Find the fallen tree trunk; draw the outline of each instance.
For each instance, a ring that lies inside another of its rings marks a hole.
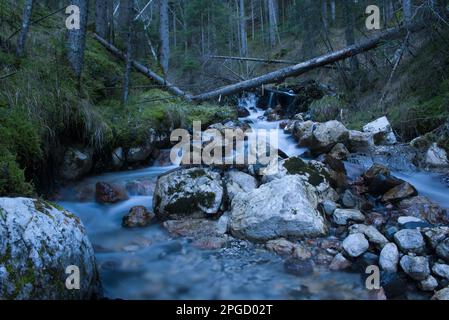
[[[340,50],[323,55],[301,63],[274,71],[258,77],[220,88],[216,90],[191,97],[193,101],[200,102],[228,95],[234,94],[238,92],[250,89],[263,85],[282,81],[289,77],[298,76],[317,68],[321,67],[352,57],[356,55],[376,48],[381,45],[384,41],[397,39],[407,34],[407,32],[415,32],[421,30],[423,26],[419,24],[414,25],[409,25],[388,30],[358,43]]]
[[[192,95],[188,94],[179,88],[175,86],[145,66],[133,60],[132,65],[137,71],[143,74],[162,86],[166,87],[167,91],[168,91],[175,95],[183,98],[188,101],[192,101]],[[98,35],[94,33],[93,37],[109,51],[116,56],[120,58],[125,61],[125,54],[117,48]]]
[[[295,61],[287,60],[265,59],[248,57],[227,56],[214,55],[210,55],[209,58],[214,59],[226,60],[247,61],[254,62],[258,62],[266,64],[284,64],[295,65],[299,63],[300,62]],[[335,69],[335,67],[333,66],[322,66],[331,69]]]

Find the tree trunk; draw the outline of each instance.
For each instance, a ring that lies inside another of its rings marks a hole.
[[[298,76],[315,69],[321,67],[334,63],[341,60],[347,59],[356,55],[376,48],[385,43],[385,41],[397,39],[403,37],[408,31],[413,32],[423,29],[421,25],[408,25],[408,26],[397,28],[387,30],[361,42],[337,51],[326,54],[309,60],[296,65],[280,69],[276,71],[251,79],[247,80],[231,85],[223,87],[219,89],[192,97],[192,101],[201,102],[223,96],[230,95],[271,83],[277,83],[282,81],[289,77]]]
[[[164,73],[167,74],[169,67],[170,46],[169,41],[169,23],[168,4],[168,0],[160,0],[160,22],[159,26],[160,44],[160,63]]]
[[[240,33],[239,31],[240,37],[240,51],[242,56],[247,56],[247,39],[246,22],[245,9],[245,5],[244,0],[239,0],[239,25]]]
[[[84,60],[84,56],[86,36],[87,23],[88,19],[88,0],[72,0],[71,3],[79,7],[80,11],[80,29],[72,29],[68,30],[67,43],[67,55],[70,65],[79,81],[80,81]]]
[[[126,4],[126,11],[127,11],[126,15],[128,19],[127,24],[128,28],[126,36],[126,44],[125,67],[124,77],[123,92],[123,104],[125,105],[127,104],[129,95],[130,79],[132,64],[133,40],[133,35],[134,29],[133,27],[134,23],[133,18],[134,14],[134,8],[133,4],[134,0],[129,0]]]
[[[320,0],[322,1],[321,5],[321,15],[324,28],[327,29],[328,27],[328,7],[327,0]]]
[[[168,91],[175,95],[183,98],[188,101],[191,101],[191,96],[169,82],[148,68],[141,64],[133,60],[131,62],[133,67],[139,72],[143,74],[161,86],[165,86]],[[126,55],[117,48],[108,42],[104,39],[95,34],[94,33],[94,38],[101,44],[109,51],[114,55],[123,60],[126,60]]]
[[[24,53],[25,49],[26,38],[28,33],[31,20],[32,11],[33,5],[33,0],[26,0],[25,3],[23,13],[21,29],[18,37],[17,46],[17,55],[21,57]]]
[[[115,39],[115,35],[114,18],[114,1],[107,0],[107,16],[108,30],[108,34],[107,39],[110,43],[114,43]]]
[[[335,23],[336,21],[336,5],[335,0],[331,0],[330,3],[330,10],[332,22]]]
[[[345,20],[346,24],[345,31],[346,45],[349,46],[353,45],[355,42],[355,37],[354,33],[355,27],[355,19],[353,7],[352,7],[354,4],[353,0],[344,0],[345,8]],[[357,57],[356,58],[355,56],[350,59],[351,69],[355,70],[358,69],[359,65]]]
[[[410,23],[412,18],[413,13],[412,12],[412,4],[411,0],[402,0],[402,5],[404,17],[404,20],[406,24]]]
[[[97,34],[106,39],[109,37],[108,32],[108,7],[107,0],[96,0],[95,15],[95,30]]]
[[[269,25],[269,33],[270,43],[273,48],[276,45],[278,28],[277,17],[276,6],[275,1],[277,0],[268,0],[268,5]]]

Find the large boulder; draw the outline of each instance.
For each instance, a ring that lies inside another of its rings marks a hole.
[[[225,173],[225,178],[226,188],[229,199],[231,200],[238,194],[242,192],[248,192],[253,190],[257,188],[258,184],[257,180],[252,176],[248,174],[241,171],[235,170],[231,170]]]
[[[341,123],[338,121],[334,120],[323,123],[318,123],[313,131],[312,136],[310,148],[313,154],[319,154],[324,153],[329,151],[338,143],[344,143],[348,140],[349,132],[347,128]]]
[[[93,155],[93,151],[88,148],[81,148],[69,147],[65,153],[64,156],[62,165],[60,169],[60,174],[63,179],[68,180],[77,180],[89,173],[92,168],[93,164],[93,160],[92,159]]]
[[[94,252],[83,225],[79,219],[69,212],[43,201],[26,198],[0,198],[0,300],[5,299],[89,299],[97,297],[101,294],[101,289],[95,263]],[[69,276],[66,271],[69,266],[77,266],[80,273],[80,290],[69,290],[66,286],[66,281]]]
[[[154,212],[158,218],[163,220],[172,219],[179,219],[183,217],[194,217],[198,218],[219,213],[222,203],[224,192],[223,183],[220,174],[208,168],[195,167],[193,168],[181,168],[167,173],[159,177],[157,181],[153,198],[153,206]]]
[[[354,130],[350,130],[348,136],[348,140],[346,144],[346,145],[350,151],[354,153],[357,152],[364,152],[368,151],[370,147],[374,146],[374,143],[373,136],[369,133]]]
[[[367,124],[363,127],[363,131],[372,135],[374,139],[374,143],[377,145],[391,145],[396,143],[397,141],[395,134],[393,132],[391,125],[386,117],[382,117]]]
[[[230,226],[232,234],[238,237],[258,241],[264,241],[282,237],[291,237],[296,238],[320,236],[326,234],[326,228],[324,219],[317,210],[318,202],[317,189],[304,178],[298,175],[288,175],[282,178],[271,181],[252,191],[245,193],[238,194],[232,201],[230,220]]]
[[[449,162],[448,160],[446,151],[438,146],[435,142],[429,148],[426,153],[425,156],[425,164],[429,167],[436,168],[445,167],[449,166]]]

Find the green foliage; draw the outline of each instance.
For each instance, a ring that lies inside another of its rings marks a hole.
[[[338,119],[341,109],[345,109],[345,105],[343,101],[337,97],[331,96],[324,96],[322,99],[313,101],[309,108],[310,113],[313,120],[319,122],[325,122],[331,120]]]
[[[15,156],[11,154],[9,150],[2,146],[0,146],[0,196],[11,195],[31,195],[33,192],[33,188],[31,184],[27,182],[25,178],[24,171],[20,169]]]

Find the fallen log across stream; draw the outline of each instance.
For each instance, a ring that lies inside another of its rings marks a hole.
[[[200,102],[238,93],[238,92],[255,88],[265,84],[276,83],[284,80],[289,77],[298,76],[317,68],[326,66],[335,62],[346,59],[364,52],[374,49],[383,44],[385,41],[398,39],[407,35],[407,32],[415,32],[420,30],[424,27],[420,24],[415,24],[411,25],[403,26],[397,28],[393,28],[375,35],[358,43],[340,50],[325,54],[295,65],[287,67],[250,79],[230,85],[205,93],[194,96],[191,99],[196,102]]]
[[[133,67],[138,71],[145,75],[157,83],[166,87],[168,91],[190,102],[192,101],[198,103],[234,94],[246,90],[252,89],[266,84],[277,83],[282,81],[287,78],[301,75],[315,69],[326,66],[376,48],[380,46],[386,41],[398,39],[405,36],[410,32],[417,32],[425,27],[421,24],[413,24],[390,29],[377,34],[358,43],[342,49],[322,55],[306,61],[265,74],[261,76],[246,80],[208,92],[193,96],[185,92],[151,70],[138,62],[132,61]],[[94,38],[113,54],[121,59],[125,59],[125,54],[102,38],[94,33]]]
[[[192,96],[174,85],[162,77],[157,74],[147,67],[133,60],[132,65],[137,71],[143,74],[157,83],[165,87],[166,87],[167,91],[188,101],[192,101]],[[104,39],[98,35],[94,33],[93,37],[109,51],[114,55],[125,61],[125,54],[117,48]]]

